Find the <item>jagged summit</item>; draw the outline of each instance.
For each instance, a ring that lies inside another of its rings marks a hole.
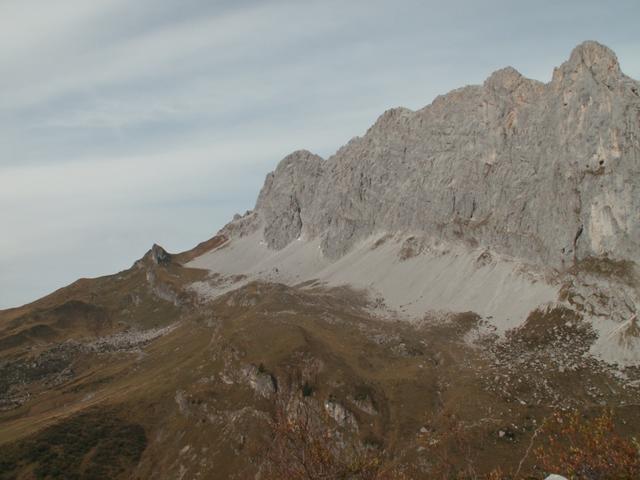
[[[159,245],[154,243],[151,248],[145,254],[141,259],[136,261],[133,265],[142,265],[146,263],[144,262],[149,262],[155,265],[168,265],[172,259],[172,255],[167,252],[163,247]]]
[[[521,73],[513,67],[508,66],[492,73],[484,82],[484,86],[490,88],[503,87],[511,91],[516,86],[522,81],[523,77]]]
[[[563,90],[569,95],[579,90],[587,94],[600,88],[605,88],[613,91],[620,87],[621,82],[627,79],[621,71],[617,57],[614,52],[607,47],[596,42],[590,41],[583,43],[574,49],[569,59],[554,71],[552,83],[557,89]]]
[[[579,61],[590,68],[605,68],[608,70],[617,70],[619,73],[619,63],[616,54],[610,48],[595,41],[585,41],[579,45],[572,51],[569,62],[571,63],[575,63]]]
[[[164,248],[159,245],[154,243],[150,251],[150,255],[152,259],[156,264],[161,265],[169,263],[171,260],[171,256]]]
[[[602,75],[621,76],[620,66],[616,55],[611,49],[595,41],[585,41],[576,47],[572,52],[568,61],[567,61],[559,68],[566,71],[584,71],[588,70],[595,75]]]
[[[355,138],[326,161],[308,152],[296,152],[284,159],[275,171],[268,176],[256,207],[257,217],[262,221],[267,245],[278,250],[298,237],[320,238],[323,254],[334,259],[344,255],[355,243],[376,232],[417,231],[436,238],[488,246],[509,255],[560,268],[578,259],[593,255],[640,259],[640,222],[630,212],[640,209],[637,178],[640,129],[636,116],[638,97],[616,80],[621,76],[615,54],[596,42],[584,42],[573,51],[569,60],[556,70],[553,81],[547,85],[526,78],[510,67],[494,72],[482,86],[455,90],[418,112],[400,108],[386,111],[362,138]]]

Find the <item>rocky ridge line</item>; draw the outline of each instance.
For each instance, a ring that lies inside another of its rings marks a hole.
[[[432,104],[416,112],[403,108],[386,111],[364,135],[353,139],[327,160],[306,151],[297,151],[286,157],[267,177],[253,213],[236,221],[252,228],[262,228],[268,247],[279,250],[297,238],[320,238],[323,255],[332,259],[340,258],[360,240],[378,232],[417,232],[435,240],[462,242],[474,246],[487,246],[497,251],[542,266],[566,268],[577,260],[594,256],[640,261],[640,104],[640,83],[622,74],[614,52],[595,42],[586,42],[575,48],[569,59],[554,71],[552,81],[546,84],[526,78],[510,67],[494,72],[482,85],[462,87],[434,100]]]

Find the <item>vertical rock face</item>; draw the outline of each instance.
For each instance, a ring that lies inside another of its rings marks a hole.
[[[376,232],[421,232],[434,238],[489,246],[499,251],[534,262],[559,267],[582,257],[603,255],[640,261],[640,84],[622,74],[614,52],[596,42],[579,44],[566,63],[555,69],[551,83],[545,84],[525,78],[511,67],[494,72],[481,86],[468,86],[436,98],[432,104],[416,112],[401,108],[386,111],[363,137],[355,138],[326,161],[305,151],[291,153],[267,178],[255,208],[263,222],[265,239],[271,249],[281,249],[297,237],[320,238],[324,255],[335,259],[348,251],[356,241]]]
[[[318,182],[321,177],[324,162],[322,158],[307,151],[298,151],[291,154],[281,161],[276,170],[268,175],[258,199],[256,209],[262,214],[265,224],[264,235],[269,247],[276,249],[282,248],[301,235],[303,225],[307,224],[312,220],[310,216],[315,198]]]

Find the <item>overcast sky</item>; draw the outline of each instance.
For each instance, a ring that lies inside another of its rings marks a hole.
[[[624,73],[640,79],[640,1],[509,1],[341,0],[301,1],[117,0],[0,0],[0,308],[15,306],[37,298],[80,277],[98,276],[127,268],[155,242],[178,252],[210,237],[236,213],[252,208],[266,173],[287,153],[303,147],[327,157],[354,136],[362,134],[385,109],[399,105],[417,109],[431,102],[435,96],[464,85],[481,82],[494,70],[511,64],[526,76],[549,82],[553,68],[567,59],[573,46],[588,38],[607,44],[618,54]]]

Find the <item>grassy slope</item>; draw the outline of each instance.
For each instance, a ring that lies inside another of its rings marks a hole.
[[[499,465],[516,465],[537,425],[557,406],[556,400],[540,400],[538,377],[547,377],[561,400],[590,410],[605,404],[617,408],[628,432],[639,431],[637,393],[626,391],[604,374],[586,368],[559,373],[543,362],[512,367],[520,357],[532,353],[543,359],[550,342],[539,325],[547,320],[532,316],[529,327],[500,349],[470,347],[462,338],[477,321],[472,314],[461,315],[444,324],[434,323],[420,327],[372,319],[363,296],[347,289],[296,288],[255,282],[198,308],[184,286],[206,274],[174,263],[159,267],[146,260],[143,265],[112,276],[79,281],[31,305],[0,313],[0,340],[23,334],[24,340],[0,351],[2,361],[30,360],[64,339],[93,337],[133,328],[150,328],[181,322],[176,329],[148,344],[120,351],[102,352],[72,351],[67,359],[72,374],[52,383],[49,377],[37,378],[26,386],[31,398],[20,406],[0,412],[0,442],[5,461],[16,467],[12,474],[30,478],[47,463],[30,450],[66,424],[92,430],[106,417],[117,419],[105,431],[116,438],[123,431],[144,431],[144,451],[139,455],[110,458],[107,463],[121,465],[113,476],[148,478],[194,478],[199,471],[203,478],[246,478],[256,472],[269,438],[264,427],[274,403],[253,391],[241,372],[252,364],[276,378],[279,386],[305,390],[309,401],[324,402],[330,398],[346,407],[358,421],[358,434],[366,443],[382,446],[404,465],[428,467],[430,456],[418,448],[438,438],[443,451],[461,465],[472,458],[480,471]],[[87,451],[61,447],[74,469],[81,476],[106,466],[93,460],[100,445],[94,443]],[[462,426],[470,448],[461,449],[446,437],[454,419]],[[177,303],[159,299],[149,282],[148,271],[153,271],[153,285],[161,284],[176,294]],[[363,402],[375,409],[374,414],[361,406]],[[586,394],[591,387],[600,393],[595,396]]]

